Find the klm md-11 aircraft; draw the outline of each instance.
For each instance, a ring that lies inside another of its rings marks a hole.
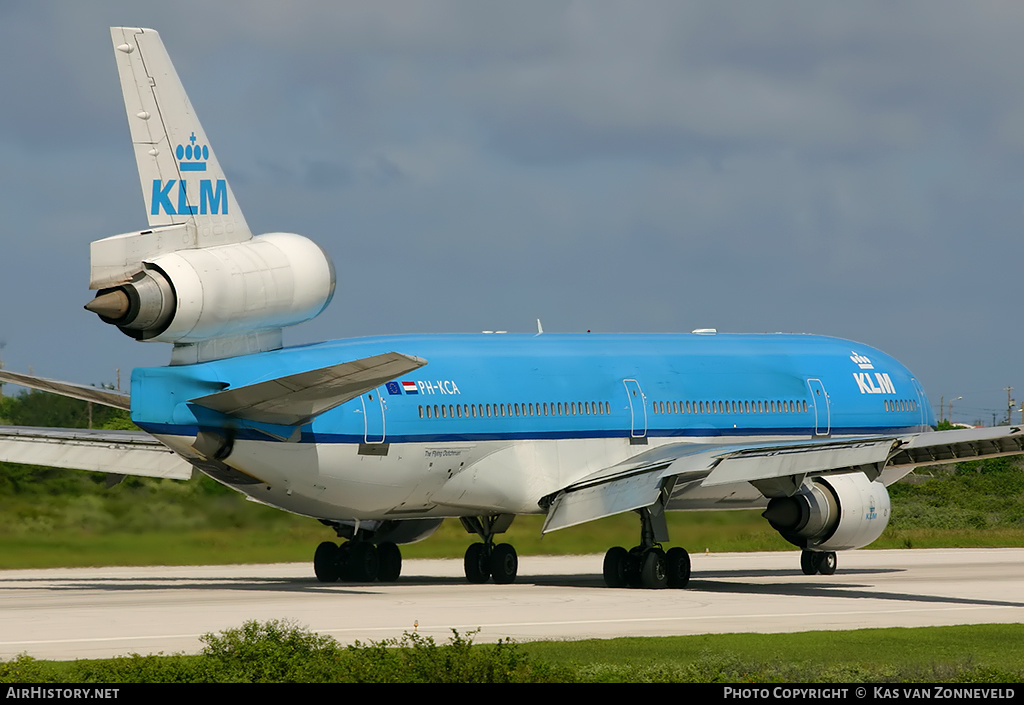
[[[890,517],[887,487],[919,465],[1024,452],[1024,434],[1015,427],[934,432],[929,402],[914,375],[889,355],[857,342],[805,335],[724,335],[710,329],[687,335],[455,335],[376,337],[283,348],[282,328],[312,319],[329,304],[336,278],[330,258],[314,242],[292,233],[252,234],[157,33],[149,29],[113,28],[111,33],[150,227],[91,243],[91,288],[98,292],[86,308],[136,340],[174,344],[169,367],[134,369],[130,394],[4,372],[2,380],[129,410],[139,432],[0,428],[0,460],[126,474],[187,479],[196,469],[260,502],[321,520],[343,542],[324,541],[314,552],[314,570],[319,581],[395,581],[402,571],[399,545],[427,537],[449,516],[480,538],[464,554],[468,581],[515,581],[519,559],[512,545],[495,542],[518,514],[545,514],[544,533],[628,511],[639,514],[639,535],[633,548],[613,547],[604,556],[603,575],[609,587],[685,587],[690,577],[690,558],[683,547],[667,548],[666,511],[763,507],[766,521],[801,551],[802,572],[828,575],[836,570],[836,551],[866,546],[880,536]]]

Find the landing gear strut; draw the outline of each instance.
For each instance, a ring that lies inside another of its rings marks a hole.
[[[475,533],[482,539],[482,543],[474,543],[469,546],[465,554],[464,560],[465,576],[470,583],[483,583],[490,579],[499,584],[508,584],[514,582],[517,576],[518,564],[517,553],[512,545],[505,543],[495,545],[493,541],[494,535],[506,531],[512,520],[513,515],[494,515],[482,517],[461,517],[460,521],[469,533]]]
[[[816,574],[827,575],[831,575],[835,573],[837,566],[837,558],[835,552],[823,552],[807,550],[802,550],[800,562],[802,571],[805,575],[812,575]]]
[[[669,540],[663,512],[656,507],[638,509],[641,521],[641,544],[629,550],[621,547],[612,547],[605,555],[603,573],[606,585],[610,587],[642,587],[650,589],[670,588],[683,588],[688,584],[690,573],[690,559],[686,550],[677,546],[665,552],[660,542]]]

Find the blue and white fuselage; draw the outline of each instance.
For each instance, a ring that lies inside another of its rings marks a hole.
[[[226,462],[259,482],[239,487],[256,498],[297,513],[338,520],[466,515],[490,512],[540,513],[540,499],[580,479],[663,443],[739,443],[919,433],[933,424],[929,405],[911,371],[886,354],[856,342],[806,335],[520,335],[516,334],[381,337],[343,340],[185,366],[135,369],[132,380],[132,418],[136,424],[177,450],[192,446],[200,430],[231,430],[233,447]],[[188,402],[212,391],[238,387],[393,351],[424,357],[428,364],[314,418],[290,443],[275,425],[233,419]],[[753,492],[749,506],[763,504],[763,497]]]

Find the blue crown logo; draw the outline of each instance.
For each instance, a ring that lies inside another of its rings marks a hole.
[[[196,145],[196,136],[194,131],[189,138],[190,144],[184,146],[180,144],[176,146],[176,155],[179,162],[179,167],[181,171],[206,171],[206,162],[209,158],[209,147]]]

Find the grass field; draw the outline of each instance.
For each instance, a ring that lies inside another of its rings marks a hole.
[[[1024,678],[1024,624],[907,628],[779,634],[731,634],[532,643],[524,645],[525,652],[555,666],[568,666],[588,680],[638,682],[642,681],[797,682],[944,682],[952,680],[1019,682]]]
[[[0,569],[124,565],[190,565],[311,561],[317,543],[333,538],[333,533],[314,520],[289,516],[271,509],[259,507],[270,514],[265,524],[255,521],[244,527],[228,526],[217,528],[119,531],[69,530],[31,531],[0,534]],[[682,545],[692,552],[718,552],[796,550],[771,529],[757,511],[673,513],[668,517],[672,545]],[[631,546],[637,539],[638,519],[630,513],[541,536],[542,516],[518,517],[508,532],[499,539],[513,544],[521,555],[560,555],[602,553],[614,545]],[[890,528],[870,548],[900,548],[1024,546],[1024,527],[969,528],[965,529],[918,528],[898,529]],[[468,544],[476,540],[456,520],[449,520],[428,540],[401,547],[406,558],[461,558]]]
[[[991,625],[772,634],[738,634],[472,645],[472,634],[455,634],[445,645],[411,633],[399,640],[341,647],[332,639],[286,623],[272,621],[263,623],[252,622],[205,638],[206,647],[201,655],[131,656],[112,659],[48,662],[24,656],[0,664],[0,683],[231,682],[603,682],[804,683],[1018,683],[1024,681],[1024,625]]]

